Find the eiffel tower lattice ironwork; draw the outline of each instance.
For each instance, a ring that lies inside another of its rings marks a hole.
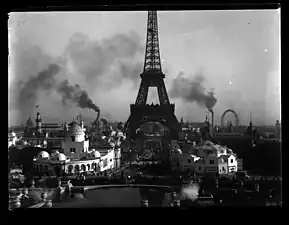
[[[143,123],[151,121],[162,121],[168,127],[171,132],[173,137],[177,138],[179,132],[180,126],[174,113],[175,109],[175,105],[170,103],[164,81],[165,76],[162,71],[161,64],[158,33],[157,11],[148,11],[147,33],[146,48],[143,72],[140,76],[141,78],[141,82],[137,97],[135,103],[131,105],[131,114],[125,126],[128,136],[135,136],[135,132],[139,127]],[[147,101],[148,93],[150,87],[156,87],[158,92],[159,101],[160,105],[147,105]]]
[[[164,80],[165,76],[162,72],[161,65],[159,45],[158,31],[157,16],[157,11],[148,11],[147,35],[146,48],[145,56],[143,73],[141,75],[141,79],[142,79],[140,87],[136,101],[136,105],[142,104],[146,104],[147,100],[148,93],[149,87],[157,87],[159,99],[160,104],[170,104],[167,92],[165,87]]]

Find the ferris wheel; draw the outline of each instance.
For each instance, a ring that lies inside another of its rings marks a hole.
[[[221,121],[221,126],[223,127],[227,127],[228,123],[231,122],[232,122],[233,127],[234,126],[238,126],[239,124],[239,119],[237,114],[234,110],[230,109],[228,109],[222,114]],[[233,119],[231,119],[232,117],[233,115]]]

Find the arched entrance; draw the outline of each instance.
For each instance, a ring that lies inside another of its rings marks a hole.
[[[92,163],[91,165],[91,169],[94,170],[95,170],[95,165],[96,167],[95,163]]]
[[[94,171],[97,173],[101,172],[100,171],[100,168],[99,163],[95,163]]]
[[[80,171],[79,165],[75,165],[74,172],[77,173]]]
[[[73,171],[73,167],[74,166],[70,165],[68,167],[68,173],[72,173]]]
[[[60,177],[61,175],[61,167],[59,166],[55,166],[54,170],[56,174],[56,176]]]
[[[83,163],[81,166],[81,171],[84,172],[86,171],[86,167]]]

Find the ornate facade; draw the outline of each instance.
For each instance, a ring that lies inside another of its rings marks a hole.
[[[52,153],[51,155],[44,151],[40,152],[34,160],[34,166],[35,170],[39,173],[44,173],[49,174],[52,170],[58,177],[65,173],[68,174],[77,174],[81,172],[93,172],[97,174],[108,170],[117,169],[120,165],[119,161],[120,157],[120,148],[116,146],[112,143],[106,142],[107,143],[102,142],[102,145],[98,145],[93,148],[89,147],[89,141],[85,134],[85,129],[82,121],[80,125],[75,122],[73,122],[69,125],[65,124],[65,136],[61,142],[61,149]]]

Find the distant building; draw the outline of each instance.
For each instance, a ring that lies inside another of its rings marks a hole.
[[[55,152],[50,155],[44,151],[40,152],[34,160],[34,168],[38,173],[49,174],[50,171],[53,171],[59,176],[64,173],[71,174],[77,174],[81,172],[94,172],[98,174],[105,171],[117,168],[120,166],[119,160],[120,158],[120,148],[116,146],[112,143],[101,141],[95,146],[89,146],[89,140],[85,136],[85,130],[82,122],[78,125],[75,121],[68,125],[70,126],[65,125],[65,136],[61,142],[61,150]]]
[[[237,157],[231,149],[226,148],[219,145],[216,145],[209,141],[205,141],[195,146],[192,146],[188,153],[183,153],[176,143],[172,143],[171,160],[171,164],[172,170],[190,171],[194,171],[198,173],[209,173],[228,174],[236,172],[238,169]]]
[[[35,122],[35,126],[30,116],[28,119],[25,128],[24,127],[23,141],[25,141],[29,144],[33,146],[38,146],[45,147],[48,145],[46,144],[56,145],[60,146],[61,141],[65,135],[64,128],[64,127],[56,123],[43,123],[43,119],[41,117],[39,112],[38,111],[36,117]]]

